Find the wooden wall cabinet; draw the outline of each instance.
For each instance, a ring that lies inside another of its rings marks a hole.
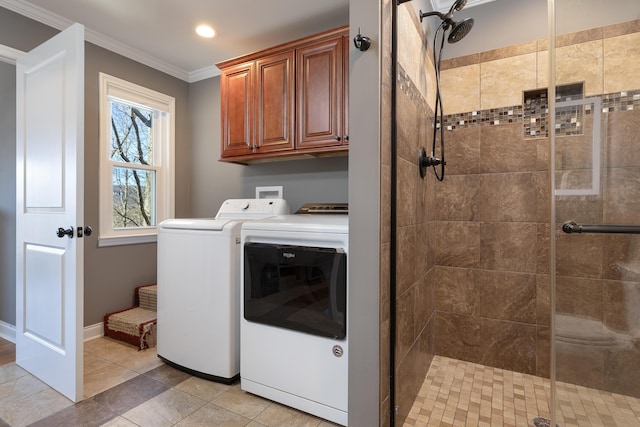
[[[222,126],[221,161],[243,163],[290,158],[345,154],[348,147],[348,64],[349,39],[347,26],[218,64],[221,71],[221,114]]]

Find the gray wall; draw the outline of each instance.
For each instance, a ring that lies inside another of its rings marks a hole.
[[[16,202],[15,158],[16,118],[15,107],[16,97],[15,76],[16,70],[15,66],[11,64],[0,62],[0,196],[0,247],[0,321],[13,325],[15,324],[15,280],[16,246],[15,232],[16,220],[15,216]]]
[[[547,39],[547,0],[497,0],[475,7],[467,8],[455,13],[454,20],[458,21],[467,17],[474,17],[474,27],[464,40],[454,44],[446,44],[443,53],[443,59],[452,58],[535,40]],[[556,0],[557,35],[638,19],[640,16],[630,15],[629,11],[634,10],[638,0]],[[431,21],[431,28],[437,28],[432,24],[437,21]]]
[[[216,161],[220,156],[220,80],[218,76],[189,85],[189,106],[191,130],[191,189],[192,193],[190,215],[197,217],[212,217],[226,198],[254,198],[256,186],[283,186],[283,195],[294,212],[305,202],[348,202],[348,157],[339,157],[269,162],[249,165],[239,165]]]
[[[189,175],[190,171],[189,88],[187,83],[87,42],[85,48],[85,222],[98,230],[98,182],[99,152],[99,71],[171,96],[176,99],[175,138],[176,162],[175,166],[176,216],[188,216],[190,203]],[[135,286],[156,283],[156,244],[147,244],[99,247],[96,233],[85,241],[85,305],[84,326],[92,325],[103,321],[103,316],[107,313],[124,309],[133,305]]]
[[[176,216],[188,216],[190,203],[189,178],[189,162],[190,158],[188,108],[188,83],[177,79],[86,42],[85,47],[85,221],[98,232],[98,140],[99,136],[98,85],[98,72],[103,72],[176,97]],[[96,234],[85,241],[85,326],[102,322],[104,314],[126,308],[133,304],[133,290],[135,286],[156,282],[156,244],[151,244],[98,248]],[[8,82],[3,70],[0,87],[13,84],[13,101],[3,97],[1,103],[3,129],[0,150],[2,162],[9,162],[8,167],[1,170],[12,178],[2,181],[2,188],[8,191],[0,193],[1,218],[3,222],[2,232],[11,234],[10,238],[2,238],[0,245],[1,264],[9,266],[0,273],[0,320],[15,326],[15,69],[13,66],[13,83]],[[0,44],[24,51],[30,50],[59,32],[0,7]],[[13,123],[12,134],[4,132],[4,119]]]
[[[15,265],[16,261],[15,218],[16,189],[15,172],[15,120],[15,66],[0,62],[0,321],[15,326]],[[31,49],[57,33],[55,30],[0,7],[0,44],[24,51]]]
[[[349,180],[349,280],[348,322],[349,352],[349,425],[355,427],[379,426],[380,381],[389,381],[380,377],[380,339],[379,335],[380,321],[380,239],[381,209],[380,197],[381,153],[381,66],[383,50],[390,48],[381,42],[382,4],[389,6],[389,1],[377,2],[366,0],[350,0],[350,34],[353,39],[359,29],[372,40],[371,48],[365,52],[358,51],[350,43],[350,103],[349,115],[350,129]]]

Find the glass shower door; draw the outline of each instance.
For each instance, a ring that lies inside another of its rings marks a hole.
[[[554,135],[550,138],[555,174],[552,184],[552,216],[555,220],[551,241],[556,270],[551,282],[551,299],[553,319],[552,349],[555,362],[555,421],[559,426],[640,426],[640,95],[640,2],[627,0],[591,1],[558,0],[555,5],[556,41],[553,58],[555,86]]]

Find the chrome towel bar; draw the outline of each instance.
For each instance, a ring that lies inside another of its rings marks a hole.
[[[562,229],[564,232],[569,234],[576,233],[594,233],[617,234],[640,234],[640,225],[628,225],[606,224],[578,224],[572,221],[569,221],[563,224]]]

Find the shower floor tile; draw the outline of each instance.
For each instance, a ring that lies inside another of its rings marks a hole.
[[[533,419],[539,417],[550,419],[550,381],[543,378],[457,360],[435,356],[426,378],[404,424],[405,427],[450,426],[500,426],[509,427],[534,426]],[[559,414],[557,424],[564,427],[616,426],[640,426],[640,399],[558,382],[557,387]]]

